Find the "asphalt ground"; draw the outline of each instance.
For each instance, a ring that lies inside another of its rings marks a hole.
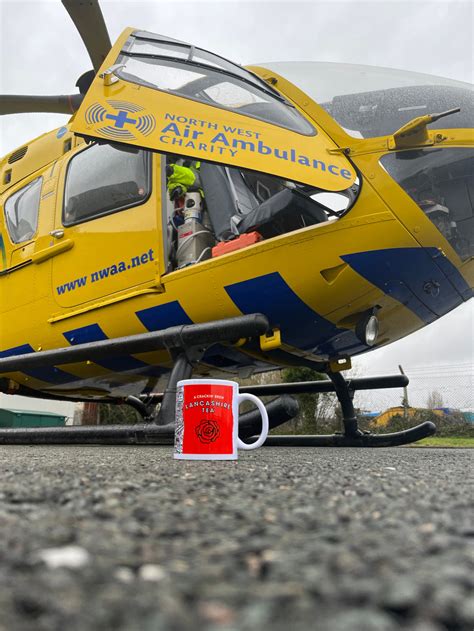
[[[472,518],[472,451],[406,448],[373,450],[363,449],[266,448],[241,454],[238,462],[174,462],[171,447],[0,446],[0,631],[188,630],[249,631],[265,630],[378,631],[465,631],[474,629],[474,580],[472,547],[474,524]]]

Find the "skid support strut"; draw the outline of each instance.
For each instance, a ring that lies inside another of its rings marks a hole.
[[[335,373],[329,372],[328,376],[332,382],[341,408],[344,433],[344,436],[350,438],[357,438],[363,434],[358,427],[358,422],[353,404],[354,390],[349,385],[341,373]]]
[[[177,383],[183,379],[189,379],[192,375],[193,368],[186,352],[182,352],[176,357],[161,404],[157,420],[157,426],[164,426],[175,423]]]

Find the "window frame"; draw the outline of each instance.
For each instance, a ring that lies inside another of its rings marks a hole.
[[[151,197],[153,190],[152,165],[152,151],[137,147],[138,151],[144,153],[146,158],[146,171],[145,175],[147,186],[147,192],[145,197],[137,201],[121,205],[97,214],[91,215],[85,218],[75,221],[66,222],[65,216],[66,208],[66,188],[72,162],[79,155],[95,147],[99,147],[105,144],[117,149],[116,143],[94,143],[87,146],[71,156],[67,163],[65,175],[62,187],[63,189],[63,194],[61,214],[61,222],[64,227],[71,227],[87,223],[93,220],[117,213],[146,203]],[[130,148],[127,144],[125,148]]]
[[[41,205],[41,194],[44,181],[43,174],[30,179],[26,184],[24,184],[9,194],[3,205],[3,209],[4,221],[6,232],[10,241],[14,246],[29,243],[35,239],[38,234],[39,220],[39,216]],[[36,182],[40,183],[38,202],[36,212],[36,224],[32,236],[26,239],[18,241],[14,240],[10,227],[9,217],[7,213],[7,203],[11,198]]]
[[[115,62],[119,66],[115,72],[117,77],[129,83],[145,86],[157,91],[174,95],[206,105],[258,120],[263,122],[306,137],[312,137],[318,134],[317,129],[312,120],[302,112],[282,94],[269,85],[257,75],[218,55],[183,42],[158,39],[137,35],[135,31],[130,36],[121,49]],[[235,108],[206,100],[198,96],[187,94],[179,90],[161,88],[145,79],[127,71],[123,57],[130,59],[153,59],[165,66],[185,68],[189,65],[190,70],[215,73],[227,78],[231,84],[233,79],[240,88],[244,89],[240,82],[251,86],[255,91],[265,93],[270,103],[272,99],[295,114],[295,126],[290,126],[253,113],[242,112]],[[197,54],[201,52],[211,57],[222,60],[224,64],[215,66],[190,59],[183,59],[166,55],[146,53],[139,53],[131,51],[135,39],[146,41],[156,45],[164,44],[171,47],[183,48]],[[306,127],[306,131],[298,127],[297,122]]]

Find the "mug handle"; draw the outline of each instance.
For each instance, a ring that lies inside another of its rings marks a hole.
[[[258,439],[253,443],[249,444],[245,443],[237,436],[238,448],[245,450],[252,450],[261,447],[267,438],[269,430],[269,423],[267,411],[262,401],[254,395],[250,394],[238,394],[238,406],[245,400],[248,400],[254,403],[259,410],[262,418],[262,432]]]

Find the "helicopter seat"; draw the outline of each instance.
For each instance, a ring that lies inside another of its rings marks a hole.
[[[256,230],[265,238],[276,236],[311,225],[327,221],[327,216],[323,209],[304,195],[293,189],[284,188],[261,203],[246,184],[239,170],[203,163],[200,170],[200,175],[208,212],[216,237],[220,241],[227,241],[243,234]]]
[[[210,220],[217,240],[222,241],[227,241],[239,234],[235,227],[233,218],[251,211],[258,206],[258,202],[243,181],[240,187],[237,177],[241,174],[236,170],[206,163],[202,163],[200,169],[200,177],[205,197],[206,205]]]

